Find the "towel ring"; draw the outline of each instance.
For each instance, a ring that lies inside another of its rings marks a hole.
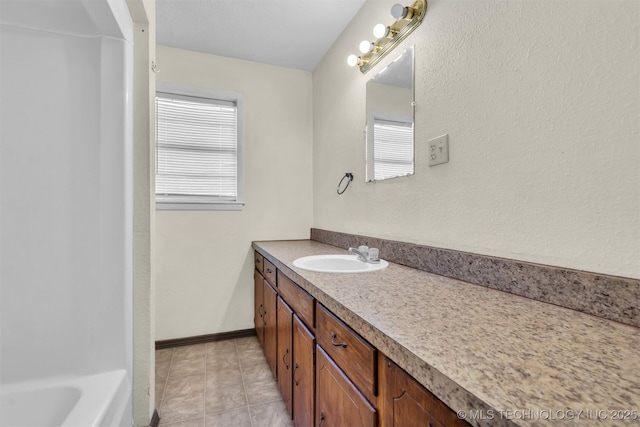
[[[338,195],[342,195],[346,190],[353,179],[353,174],[351,173],[345,173],[345,174],[340,181],[337,188],[337,193]],[[341,187],[345,179],[349,179],[348,180],[346,184],[342,190],[340,190]]]

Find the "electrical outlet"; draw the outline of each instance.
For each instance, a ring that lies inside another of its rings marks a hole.
[[[434,166],[440,164],[449,162],[448,134],[446,134],[428,141],[429,147],[429,166]]]

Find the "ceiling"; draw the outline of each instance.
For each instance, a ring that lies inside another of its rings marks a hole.
[[[365,0],[156,0],[157,44],[297,69],[313,71],[337,38],[359,10]]]

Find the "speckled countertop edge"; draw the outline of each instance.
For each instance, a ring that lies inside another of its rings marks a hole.
[[[477,426],[543,426],[640,425],[640,418],[626,422],[612,420],[611,410],[640,410],[640,329],[526,298],[391,263],[388,269],[374,273],[340,275],[310,272],[293,267],[293,260],[302,256],[321,254],[345,254],[343,249],[309,240],[254,242],[254,248],[381,351],[418,380],[451,408],[482,415],[466,420]],[[607,411],[605,420],[600,413],[586,411]],[[585,411],[577,418],[578,410]]]

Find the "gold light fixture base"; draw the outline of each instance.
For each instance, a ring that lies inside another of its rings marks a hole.
[[[427,0],[416,0],[408,9],[406,16],[398,19],[389,27],[388,35],[377,40],[374,44],[374,48],[371,52],[364,54],[359,57],[359,64],[360,71],[364,74],[372,68],[379,62],[412,32],[422,21],[426,13],[427,7]]]

